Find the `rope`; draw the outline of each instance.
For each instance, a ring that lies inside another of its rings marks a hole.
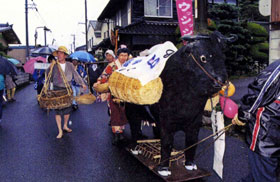
[[[229,124],[229,125],[212,134],[208,136],[194,144],[178,152],[178,154],[174,156],[172,156],[164,160],[159,163],[160,164],[169,160],[179,155],[192,148],[205,141],[221,132],[227,131],[233,124]],[[157,165],[155,166],[151,166],[151,169],[154,169]],[[221,136],[220,134],[219,138]]]
[[[203,68],[198,62],[195,58],[192,53],[188,54],[192,57],[195,62],[202,70],[209,78],[215,81],[221,85],[223,86],[227,84],[225,84],[216,79]]]
[[[205,147],[204,147],[202,151],[196,155],[196,158],[199,158],[208,148],[209,150],[209,147],[219,139],[228,129],[223,131],[222,131],[212,142]]]
[[[70,97],[72,93],[71,88],[69,84],[66,79],[65,75],[62,70],[61,66],[59,65],[57,61],[52,61],[52,63],[50,67],[50,71],[49,71],[48,75],[45,80],[46,80],[42,90],[41,91],[41,92],[38,97],[38,101],[40,101],[40,100],[42,93],[45,93],[46,94],[49,88],[49,86],[52,75],[55,63],[56,64],[57,64],[58,69],[61,75],[67,91],[67,92]]]
[[[53,60],[52,63],[50,66],[50,70],[47,76],[45,73],[45,82],[43,87],[39,95],[38,96],[38,100],[39,102],[42,94],[42,93],[46,93],[49,87],[49,85],[50,79],[52,75],[53,69],[55,63]]]
[[[90,95],[91,93],[90,84],[90,80],[88,70],[89,68],[87,67],[89,67],[87,63],[86,65],[87,76],[88,88]]]
[[[70,96],[72,95],[71,90],[71,88],[69,84],[66,79],[65,75],[61,67],[58,63],[57,61],[57,65],[60,73],[62,77],[64,83],[66,87],[66,89],[68,93],[69,97]]]

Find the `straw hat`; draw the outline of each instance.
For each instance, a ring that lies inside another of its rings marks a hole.
[[[60,48],[59,46],[57,50],[53,52],[53,56],[57,56],[57,52],[62,52],[66,54],[67,55],[69,55],[68,49],[64,46],[60,46]]]

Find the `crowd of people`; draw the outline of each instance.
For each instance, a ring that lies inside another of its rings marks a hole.
[[[118,49],[116,57],[112,50],[107,50],[104,55],[107,65],[104,69],[97,64],[86,64],[78,60],[78,58],[68,59],[69,54],[67,48],[61,45],[48,59],[48,63],[52,63],[54,60],[54,64],[51,79],[53,90],[62,90],[67,88],[62,78],[62,76],[59,70],[61,69],[67,81],[71,86],[73,93],[73,98],[77,97],[87,91],[95,95],[99,101],[106,101],[108,105],[108,113],[110,116],[110,123],[113,135],[113,144],[116,144],[124,139],[123,134],[124,127],[127,123],[124,104],[115,101],[113,96],[109,92],[101,93],[96,92],[96,88],[98,85],[106,83],[113,72],[122,66],[129,58],[130,53],[127,48],[122,48]],[[68,123],[71,112],[78,109],[78,103],[73,99],[72,106],[60,109],[55,109],[55,119],[57,124],[58,132],[57,138],[59,139],[63,137],[63,131],[70,133],[73,130],[69,128]],[[46,70],[35,70],[33,76],[35,83],[34,87],[37,91],[37,94],[40,94],[44,85],[46,76],[50,71],[50,67]],[[64,123],[62,127],[62,120],[64,120]]]

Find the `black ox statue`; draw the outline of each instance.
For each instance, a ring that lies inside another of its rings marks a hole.
[[[219,91],[226,82],[227,78],[227,74],[225,64],[225,56],[223,52],[227,42],[233,42],[236,37],[226,38],[220,33],[216,31],[208,36],[202,35],[183,37],[181,38],[188,42],[187,45],[182,47],[173,55],[169,58],[163,71],[160,76],[164,86],[161,98],[152,108],[156,108],[156,112],[152,112],[155,118],[159,118],[159,122],[157,122],[160,131],[161,145],[161,162],[158,168],[158,173],[163,176],[171,175],[171,171],[169,169],[169,159],[171,155],[171,151],[173,146],[173,139],[175,132],[181,130],[185,132],[185,146],[187,147],[197,142],[198,142],[198,135],[202,122],[202,115],[207,99]],[[196,170],[197,168],[194,159],[196,147],[194,147],[189,150],[185,151],[185,166],[187,170]],[[129,109],[129,105],[127,115],[131,125],[131,121],[136,114],[137,110],[135,109]],[[132,136],[138,135],[133,132],[138,131],[132,126]]]

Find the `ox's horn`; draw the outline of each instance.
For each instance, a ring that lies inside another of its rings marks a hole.
[[[209,36],[201,35],[185,35],[181,37],[182,40],[189,41],[193,41],[201,39],[209,39],[210,37]]]
[[[232,43],[238,40],[238,36],[235,34],[230,34],[230,37],[226,37],[223,39],[225,39],[227,43]]]

